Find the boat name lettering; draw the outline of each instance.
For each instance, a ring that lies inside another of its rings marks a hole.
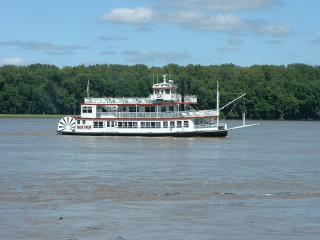
[[[91,126],[77,126],[78,129],[91,129]]]

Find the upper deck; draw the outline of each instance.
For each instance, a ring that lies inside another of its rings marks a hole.
[[[163,82],[159,83],[153,84],[152,88],[153,92],[147,97],[127,97],[115,98],[111,97],[97,98],[92,98],[88,97],[84,99],[84,104],[93,105],[131,105],[152,104],[170,103],[183,104],[197,104],[197,97],[193,95],[188,95],[183,97],[179,94],[176,93],[177,86],[173,82],[173,80],[166,80],[167,75],[163,75]]]
[[[118,98],[107,97],[101,98],[85,98],[84,100],[84,104],[88,104],[93,105],[93,104],[100,105],[124,105],[129,104],[129,105],[150,104],[154,104],[162,102],[167,102],[182,103],[182,98],[180,94],[174,94],[176,95],[169,97],[171,98],[165,98],[163,97],[161,98],[157,96],[155,98],[153,94],[146,98],[131,97],[127,98],[126,97]],[[197,104],[197,97],[195,96],[189,96],[189,95],[184,97],[184,101],[183,102],[187,104]]]

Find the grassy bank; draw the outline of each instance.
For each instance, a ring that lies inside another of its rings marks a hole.
[[[46,114],[0,114],[0,118],[61,118],[65,116],[65,115]]]

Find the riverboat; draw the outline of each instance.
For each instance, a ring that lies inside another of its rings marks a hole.
[[[194,106],[197,104],[197,97],[189,95],[185,96],[177,93],[177,87],[172,80],[167,80],[167,75],[163,75],[163,81],[152,85],[152,93],[147,98],[135,97],[130,97],[116,98],[112,97],[98,98],[93,98],[89,96],[89,80],[87,88],[87,96],[81,106],[81,114],[78,116],[68,116],[64,117],[59,121],[57,133],[64,135],[81,135],[104,136],[143,136],[158,137],[162,136],[183,137],[223,137],[227,136],[229,131],[234,129],[252,126],[256,124],[245,125],[245,118],[243,118],[243,125],[232,128],[228,128],[227,123],[220,121],[220,111],[241,98],[246,94],[243,94],[227,104],[220,108],[219,103],[220,99],[218,82],[217,84],[216,103],[216,109],[202,110],[195,110]]]

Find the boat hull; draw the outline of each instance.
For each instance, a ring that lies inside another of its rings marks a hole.
[[[132,136],[153,137],[226,137],[229,131],[225,130],[221,130],[219,131],[203,131],[177,132],[157,133],[134,133],[114,132],[59,132],[58,130],[57,134],[64,135],[70,135],[91,136]]]

